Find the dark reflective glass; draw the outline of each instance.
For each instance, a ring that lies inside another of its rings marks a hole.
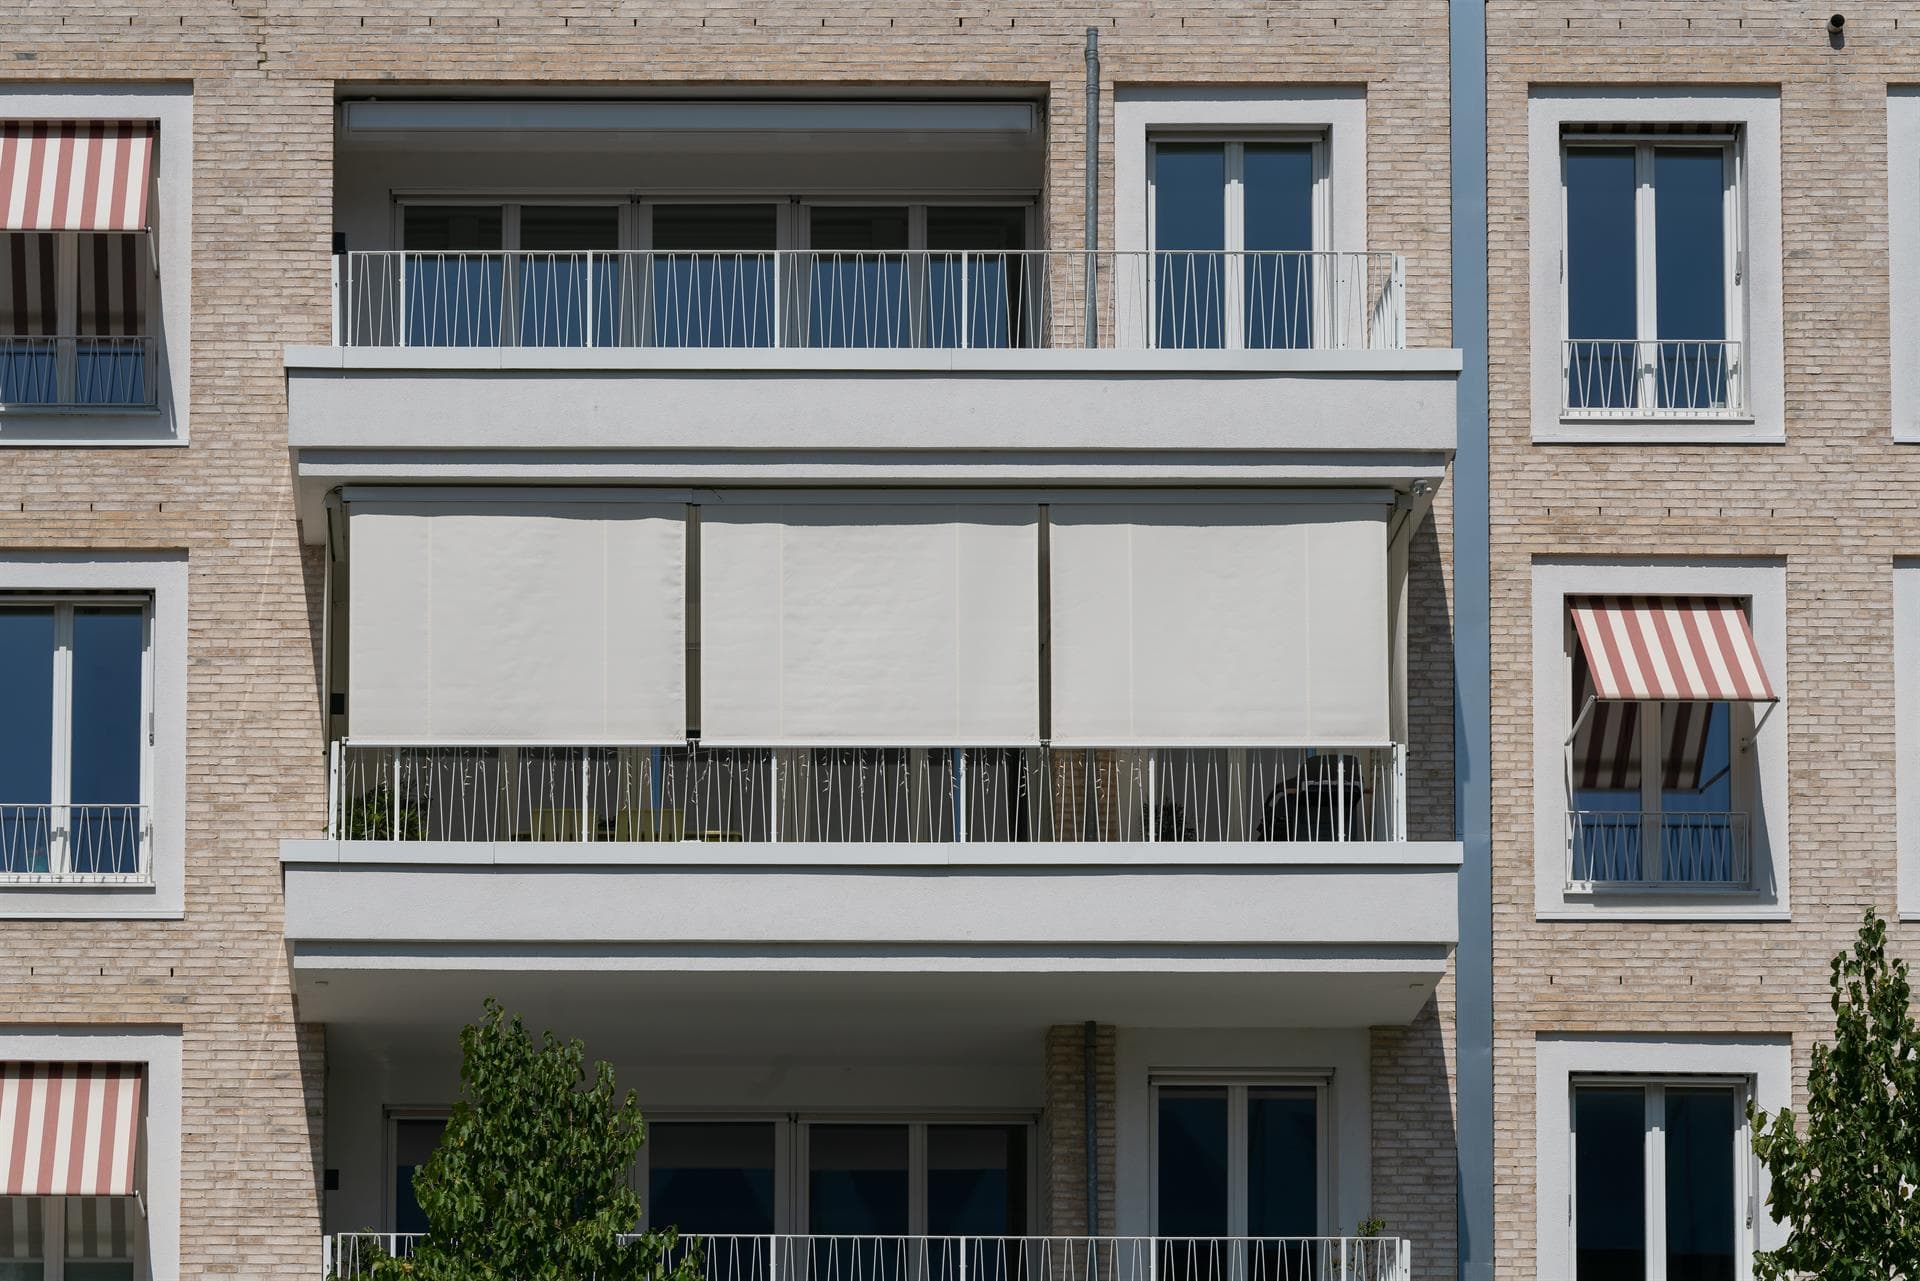
[[[1667,1281],[1734,1281],[1736,1226],[1734,1146],[1739,1107],[1736,1092],[1730,1089],[1667,1089],[1665,1099],[1665,1180]]]
[[[1167,1088],[1159,1091],[1156,1143],[1157,1233],[1165,1237],[1224,1236],[1229,1230],[1228,1179],[1228,1101],[1226,1088]]]
[[[1645,1197],[1646,1106],[1644,1092],[1640,1088],[1582,1087],[1574,1091],[1575,1167],[1575,1245],[1577,1281],[1644,1281],[1647,1273]]]
[[[1248,348],[1303,348],[1312,346],[1316,273],[1314,261],[1300,252],[1313,249],[1314,152],[1309,144],[1248,144],[1243,147],[1244,235],[1246,253],[1243,268],[1243,341]]]
[[[503,248],[503,210],[498,206],[406,206],[404,212],[403,245],[408,252],[404,260],[406,345],[412,346],[492,347],[500,345],[505,297],[504,258],[497,252]]]
[[[1635,340],[1638,336],[1636,265],[1636,157],[1633,147],[1569,147],[1565,159],[1567,333],[1570,339],[1569,408],[1625,408],[1637,403]]]
[[[905,1125],[812,1125],[808,1132],[808,1204],[810,1233],[827,1235],[896,1235],[908,1232],[908,1131]]]
[[[964,206],[927,209],[928,341],[933,348],[1035,346],[1039,320],[1028,294],[1039,283],[1029,279],[1027,262],[1017,251],[1024,248],[1026,210],[1021,207]]]
[[[1215,348],[1224,346],[1226,150],[1223,144],[1157,143],[1153,150],[1155,344],[1162,348]]]
[[[395,1191],[394,1230],[403,1234],[424,1234],[429,1226],[414,1191],[414,1179],[418,1170],[432,1154],[445,1131],[446,1121],[441,1118],[407,1118],[394,1121],[394,1187]]]
[[[774,251],[777,246],[777,209],[771,204],[664,204],[653,207],[648,313],[636,324],[637,341],[656,347],[765,347],[774,343],[778,324]]]
[[[649,1219],[654,1226],[676,1226],[685,1234],[768,1234],[775,1230],[775,1135],[772,1123],[659,1122],[648,1125],[646,1151],[648,1163]]]
[[[908,287],[908,210],[904,207],[818,207],[810,210],[811,270],[808,281],[808,345],[818,347],[887,348],[915,345],[920,324]]]
[[[53,760],[55,610],[50,606],[11,606],[0,608],[0,707],[5,709],[6,732],[0,733],[0,872],[27,873],[48,871]]]
[[[138,606],[76,606],[73,611],[72,684],[69,856],[73,871],[87,873],[130,873],[138,871],[138,837],[140,826],[145,615]]]
[[[1719,147],[1661,147],[1654,150],[1655,246],[1657,335],[1660,340],[1657,388],[1661,408],[1709,409],[1725,405],[1729,372],[1723,340],[1727,337],[1725,190],[1725,151]]]

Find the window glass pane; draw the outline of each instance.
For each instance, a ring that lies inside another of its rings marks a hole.
[[[613,206],[578,205],[538,206],[530,205],[520,209],[519,249],[531,252],[575,252],[616,250],[619,246],[619,209]]]
[[[394,1230],[400,1233],[425,1233],[429,1225],[414,1194],[414,1178],[419,1168],[428,1160],[443,1135],[446,1125],[445,1118],[407,1118],[394,1121],[394,1187],[395,1191]]]
[[[840,1235],[905,1234],[908,1230],[908,1131],[905,1125],[812,1125],[808,1133],[808,1195],[809,1231],[815,1234]]]
[[[1634,340],[1638,337],[1636,269],[1636,161],[1633,147],[1567,147],[1565,161],[1567,334],[1571,342],[1569,352],[1569,408],[1622,408],[1636,405]]]
[[[1164,1236],[1222,1236],[1229,1231],[1228,1180],[1228,1104],[1226,1088],[1165,1088],[1159,1090],[1156,1141],[1157,1232]]]
[[[908,212],[902,207],[820,207],[810,210],[811,273],[808,280],[809,324],[806,344],[817,347],[889,348],[915,345],[918,327],[907,285]]]
[[[410,251],[496,251],[503,248],[503,215],[501,207],[480,205],[436,206],[404,205],[403,248]]]
[[[135,1239],[140,1216],[130,1197],[69,1197],[65,1199],[66,1235],[63,1274],[67,1281],[132,1281],[134,1273]]]
[[[649,299],[647,315],[636,318],[634,341],[656,346],[707,347],[770,347],[776,335],[775,265],[772,255],[777,246],[777,210],[772,204],[716,204],[661,204],[652,208],[650,287],[642,296]]]
[[[1018,1236],[1026,1233],[1026,1127],[1014,1125],[932,1125],[927,1133],[927,1231],[934,1236]]]
[[[7,731],[0,734],[0,873],[47,872],[52,817],[46,806],[51,802],[55,612],[51,606],[0,606],[0,707],[7,708]]]
[[[41,1281],[45,1274],[45,1201],[41,1197],[0,1196],[0,1281]]]
[[[152,272],[147,254],[149,238],[143,233],[80,233],[76,240],[77,310],[71,331],[79,336],[74,345],[74,404],[127,405],[144,404],[147,398],[147,306]]]
[[[676,1225],[682,1232],[700,1234],[766,1234],[774,1231],[775,1130],[772,1123],[661,1122],[648,1125],[646,1149],[649,1171],[649,1221],[655,1226]]]
[[[1308,144],[1248,144],[1243,147],[1244,226],[1244,341],[1248,348],[1304,348],[1312,345],[1314,263],[1299,252],[1313,249],[1314,148]]]
[[[1640,1088],[1586,1087],[1574,1090],[1575,1168],[1575,1244],[1577,1281],[1644,1281],[1646,1274],[1645,1173],[1645,1097]]]
[[[1035,345],[1039,322],[1030,291],[1040,286],[1037,278],[1029,280],[1026,260],[1016,252],[1024,247],[1026,208],[1007,206],[929,207],[927,213],[929,346],[942,348],[962,346],[993,348]]]
[[[520,210],[520,253],[511,264],[515,286],[513,299],[518,345],[530,347],[580,347],[612,345],[611,321],[617,313],[618,281],[622,263],[613,259],[587,259],[586,252],[618,249],[618,208],[607,206],[525,206]],[[588,315],[589,297],[593,304],[593,316]]]
[[[1734,1089],[1667,1089],[1665,1096],[1665,1189],[1668,1281],[1734,1281],[1736,1227],[1734,1150],[1739,1100]]]
[[[1743,818],[1732,813],[1733,724],[1736,714],[1745,721],[1749,714],[1726,703],[1668,703],[1661,708],[1662,789],[1661,814],[1661,879],[1688,882],[1730,882],[1746,880],[1746,826]]]
[[[1661,339],[1656,386],[1661,408],[1709,409],[1726,406],[1726,382],[1729,370],[1723,341],[1727,336],[1726,303],[1725,150],[1718,147],[1663,147],[1654,149],[1655,249],[1657,336]]]
[[[138,606],[76,606],[73,611],[71,760],[70,783],[69,861],[74,871],[84,873],[133,873],[139,871],[139,853],[142,749],[145,739],[142,694],[145,663],[145,614]]]
[[[54,233],[0,232],[0,403],[25,404],[59,403],[58,349],[50,340],[60,332],[57,237]]]
[[[1155,344],[1162,348],[1207,348],[1223,346],[1225,245],[1225,199],[1226,149],[1224,145],[1162,143],[1153,146]]]
[[[1316,1091],[1310,1088],[1249,1089],[1247,1104],[1248,1140],[1248,1234],[1255,1236],[1315,1236],[1319,1228],[1318,1201],[1319,1167],[1317,1101]]]
[[[1570,876],[1574,881],[1636,881],[1648,878],[1643,872],[1640,708],[1637,703],[1590,701],[1594,689],[1584,651],[1575,643],[1570,722],[1580,725],[1571,748]]]
[[[499,257],[465,255],[494,253],[503,247],[503,214],[499,206],[407,206],[404,210],[403,248],[410,251],[404,263],[406,346],[494,347],[501,344],[505,286],[504,263]]]

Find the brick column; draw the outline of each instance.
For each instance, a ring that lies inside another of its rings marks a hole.
[[[1076,1023],[1050,1026],[1045,1041],[1045,1105],[1041,1125],[1042,1231],[1055,1235],[1113,1234],[1115,1227],[1115,1030],[1110,1024],[1095,1027],[1094,1072],[1096,1091],[1096,1135],[1098,1146],[1099,1213],[1097,1228],[1089,1228],[1086,1211],[1084,1025]]]

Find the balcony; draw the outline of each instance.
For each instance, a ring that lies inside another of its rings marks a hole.
[[[1683,340],[1573,339],[1564,341],[1562,359],[1563,417],[1577,419],[1663,419],[1746,418],[1746,374],[1740,342],[1724,340]]]
[[[151,336],[0,336],[0,410],[21,409],[40,411],[51,409],[95,410],[154,408],[156,401],[157,344]]]
[[[0,886],[151,885],[153,832],[151,807],[139,804],[38,804],[0,803]]]
[[[1162,1281],[1410,1281],[1411,1243],[1393,1237],[1076,1237],[701,1235],[681,1235],[679,1248],[697,1258],[702,1281]],[[370,1261],[382,1254],[409,1257],[421,1238],[412,1235],[359,1233],[323,1237],[322,1278],[351,1281],[370,1274]]]
[[[1567,815],[1568,891],[1590,893],[1615,890],[1670,891],[1744,891],[1752,886],[1748,815],[1744,812],[1648,812],[1625,810],[1569,810]]]
[[[1100,842],[1311,843],[1391,842],[1404,839],[1404,748],[1394,744],[1334,748],[704,748],[683,746],[421,745],[369,744],[346,740],[332,752],[328,836],[346,842],[807,843],[972,844]]]
[[[1086,252],[1037,250],[978,252],[355,252],[336,260],[335,344],[348,348],[1006,350],[1058,348],[1273,351],[1404,350],[1405,262],[1397,254],[1332,252]]]

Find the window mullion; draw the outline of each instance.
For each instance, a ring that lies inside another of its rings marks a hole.
[[[1244,345],[1244,318],[1245,310],[1244,285],[1247,263],[1246,258],[1244,144],[1232,141],[1222,147],[1226,188],[1224,199],[1223,253],[1220,267],[1223,308],[1222,346],[1237,350]]]
[[[928,1125],[923,1122],[913,1122],[908,1127],[908,1235],[913,1236],[926,1236],[928,1229],[927,1187],[928,1183]]]
[[[1653,144],[1641,143],[1635,148],[1636,166],[1636,339],[1635,362],[1639,372],[1638,389],[1640,407],[1644,411],[1658,407],[1654,384],[1658,358],[1654,340],[1658,339],[1656,200]]]
[[[1666,1281],[1666,1167],[1665,1086],[1655,1083],[1647,1088],[1647,1163],[1646,1196],[1647,1252],[1646,1281]]]
[[[1228,1086],[1228,1233],[1229,1237],[1245,1237],[1249,1231],[1250,1217],[1248,1204],[1250,1147],[1248,1131],[1249,1112],[1247,1087],[1243,1085]]]

